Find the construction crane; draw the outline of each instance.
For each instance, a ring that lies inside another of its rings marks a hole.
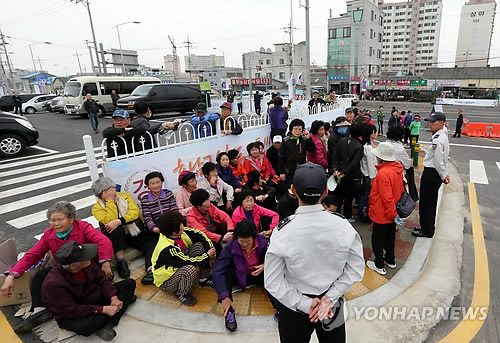
[[[179,69],[178,62],[178,58],[176,50],[177,48],[175,44],[173,39],[168,35],[168,37],[172,45],[172,49],[173,61],[172,60],[173,68],[174,82],[176,82],[177,70]]]

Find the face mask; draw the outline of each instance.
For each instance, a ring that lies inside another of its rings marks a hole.
[[[337,130],[337,132],[341,135],[345,135],[347,133],[347,129],[349,128],[345,127],[339,127],[335,129]]]

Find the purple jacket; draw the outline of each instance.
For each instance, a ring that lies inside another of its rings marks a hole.
[[[221,301],[229,296],[231,291],[227,289],[225,277],[226,269],[231,268],[234,270],[239,287],[243,290],[247,287],[247,263],[237,239],[233,239],[225,246],[213,267],[212,273],[212,277],[218,297]],[[264,263],[265,256],[267,249],[268,241],[266,237],[258,233],[256,239],[258,246],[256,249],[256,253],[259,264]]]
[[[286,121],[288,118],[288,114],[283,107],[279,106],[273,106],[269,111],[269,113],[271,129],[286,129]]]

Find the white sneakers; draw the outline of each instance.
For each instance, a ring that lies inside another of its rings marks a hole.
[[[385,268],[377,268],[374,261],[367,261],[367,267],[373,270],[381,275],[385,275],[386,273],[386,272]]]
[[[385,261],[385,265],[391,269],[395,269],[396,268],[396,264],[390,264],[386,262]]]

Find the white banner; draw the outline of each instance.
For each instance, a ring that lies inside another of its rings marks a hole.
[[[498,100],[476,99],[463,99],[441,98],[436,98],[436,104],[449,105],[458,105],[469,106],[492,107],[497,107],[498,105]]]
[[[137,202],[147,193],[148,189],[144,183],[144,178],[150,171],[160,171],[165,179],[164,187],[175,193],[178,189],[178,176],[182,171],[187,170],[195,172],[198,177],[202,176],[201,168],[203,164],[210,161],[215,163],[217,154],[222,151],[237,149],[245,156],[247,155],[246,147],[250,142],[259,141],[264,142],[266,149],[271,145],[270,134],[270,125],[252,128],[244,128],[242,135],[213,136],[188,143],[150,154],[137,156],[132,158],[107,162],[103,162],[103,174],[111,178],[118,186],[119,191],[132,194]],[[301,117],[308,129],[314,120],[331,121],[344,113],[342,108],[313,115]]]

